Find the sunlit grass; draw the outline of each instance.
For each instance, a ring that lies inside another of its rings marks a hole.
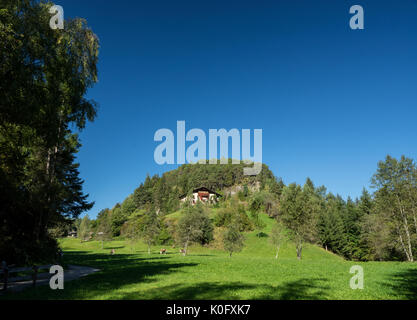
[[[178,249],[167,247],[168,255],[160,255],[159,250],[163,246],[153,247],[152,253],[148,256],[146,246],[140,242],[134,244],[121,240],[106,242],[101,250],[101,242],[94,241],[81,243],[78,239],[64,239],[60,242],[64,251],[64,263],[90,266],[101,269],[101,271],[81,279],[65,283],[65,289],[53,291],[46,287],[40,287],[15,294],[10,294],[1,298],[28,299],[417,299],[417,265],[412,263],[388,262],[348,262],[339,257],[313,245],[306,245],[301,262],[296,258],[295,247],[291,242],[281,248],[279,258],[275,260],[275,250],[269,242],[268,235],[273,221],[263,214],[262,218],[267,222],[263,237],[257,237],[254,231],[246,235],[246,248],[240,253],[236,253],[230,258],[227,253],[207,247],[192,246],[188,256],[184,257],[178,253]],[[352,290],[349,285],[349,281],[352,276],[349,272],[351,266],[356,264],[364,267],[365,285],[364,290]],[[116,249],[116,256],[109,255],[112,248]]]

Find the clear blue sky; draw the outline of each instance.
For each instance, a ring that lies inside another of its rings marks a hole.
[[[263,129],[263,161],[286,183],[303,183],[308,176],[318,185],[325,185],[329,191],[344,196],[359,196],[363,187],[369,187],[370,178],[376,169],[377,162],[389,154],[398,157],[402,154],[417,159],[417,2],[413,0],[391,1],[374,0],[280,1],[177,0],[147,1],[57,0],[64,8],[66,17],[84,17],[100,39],[99,82],[88,94],[100,104],[99,116],[81,135],[83,146],[78,157],[82,177],[85,181],[85,190],[97,204],[88,214],[93,218],[102,209],[121,201],[143,181],[147,174],[161,173],[176,167],[156,165],[153,156],[157,143],[153,141],[154,132],[160,128],[176,129],[176,120],[185,120],[187,129],[201,128],[208,134],[208,129],[233,128]],[[355,4],[363,5],[365,12],[365,30],[350,30],[349,25],[349,7]]]

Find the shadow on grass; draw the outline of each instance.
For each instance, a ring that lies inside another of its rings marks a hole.
[[[126,247],[124,246],[104,246],[103,248],[104,250],[113,249],[121,249]]]
[[[251,299],[274,300],[316,300],[327,299],[326,291],[330,288],[324,284],[328,279],[301,279],[297,281],[287,282],[281,285],[276,286],[261,284],[248,284],[239,282],[219,283],[211,283],[207,282],[197,283],[190,285],[179,283],[148,290],[143,293],[145,299],[160,300],[168,300],[172,299],[187,300],[199,299],[200,300],[214,300],[221,299],[232,300],[247,299]],[[138,299],[138,293],[132,292],[119,296],[113,298],[115,299]]]
[[[196,257],[211,257],[215,255],[212,254],[201,254],[195,253],[197,254],[191,253],[187,253],[186,257],[187,256]]]
[[[396,295],[402,299],[417,300],[417,270],[415,266],[414,268],[410,268],[404,271],[399,272],[395,273],[390,276],[390,281],[384,285],[390,286],[393,291]]]
[[[163,300],[178,299],[182,300],[203,299],[238,299],[308,300],[327,299],[328,279],[320,278],[302,278],[298,280],[285,282],[277,285],[259,284],[248,281],[240,282],[199,282],[203,278],[199,276],[186,278],[186,281],[165,283],[158,275],[168,275],[181,272],[188,272],[199,263],[185,259],[183,261],[173,260],[169,257],[155,253],[150,255],[124,254],[111,255],[107,254],[92,254],[82,251],[65,251],[64,263],[94,267],[102,270],[83,278],[65,283],[64,290],[52,290],[47,286],[31,288],[19,293],[7,294],[6,299],[91,299],[152,299]],[[152,287],[144,290],[140,284],[152,283]]]
[[[270,236],[268,234],[264,232],[259,232],[261,233],[258,233],[257,232],[256,237],[261,238],[267,238]]]
[[[181,268],[193,267],[199,265],[196,263],[182,263],[174,262],[166,257],[153,255],[147,256],[124,254],[108,255],[110,254],[92,254],[82,251],[71,252],[66,250],[64,258],[65,263],[92,267],[100,269],[99,272],[92,274],[87,277],[65,283],[64,290],[52,290],[47,286],[40,286],[35,288],[31,288],[18,293],[9,293],[2,298],[9,299],[100,299],[102,295],[107,297],[107,294],[126,286],[155,281],[152,277],[158,275],[166,275],[171,273],[180,272]]]
[[[312,300],[327,299],[326,292],[330,287],[325,283],[329,280],[323,278],[317,279],[313,279],[305,278],[299,280],[287,282],[279,287],[279,300]],[[264,298],[267,299],[267,297]]]

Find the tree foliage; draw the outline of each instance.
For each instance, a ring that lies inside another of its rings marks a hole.
[[[10,262],[25,263],[50,259],[55,256],[57,245],[54,239],[48,231],[60,224],[67,223],[93,206],[82,191],[83,180],[79,176],[79,166],[75,161],[75,156],[81,145],[77,133],[83,129],[88,121],[93,121],[96,115],[96,103],[85,98],[86,91],[97,81],[98,40],[83,19],[66,20],[64,30],[52,30],[49,26],[50,15],[48,11],[52,3],[29,0],[3,0],[0,12],[0,206],[0,255]]]
[[[160,222],[155,212],[150,212],[146,214],[145,214],[139,219],[138,223],[139,233],[141,237],[146,244],[148,248],[148,254],[152,253],[151,252],[151,245],[155,244],[157,240],[157,238],[160,232]]]
[[[82,241],[86,241],[90,239],[91,227],[91,221],[88,216],[87,214],[81,221],[78,231],[78,238],[82,239],[80,240]]]
[[[270,237],[270,241],[272,245],[276,248],[276,253],[275,258],[278,259],[279,251],[282,245],[288,241],[288,231],[283,224],[279,221],[277,221],[274,225],[271,230]]]
[[[280,201],[280,218],[286,227],[291,231],[291,235],[296,245],[297,257],[301,260],[303,243],[311,239],[311,235],[313,222],[313,208],[314,200],[309,197],[310,191],[308,187],[302,188],[301,186],[294,184],[290,184],[289,186],[284,188]]]
[[[132,223],[137,223],[137,228],[144,224],[146,215],[152,212],[158,219],[159,231],[154,233],[156,239],[154,243],[169,243],[174,238],[186,249],[191,242],[202,244],[208,244],[213,237],[213,225],[205,212],[210,206],[198,205],[194,207],[187,205],[181,210],[182,214],[179,222],[165,215],[172,209],[168,203],[176,198],[180,190],[186,190],[189,181],[200,178],[206,179],[203,183],[215,183],[217,170],[229,173],[218,183],[226,189],[215,189],[226,194],[232,189],[241,190],[239,194],[224,196],[216,207],[212,222],[216,228],[217,244],[224,249],[226,231],[230,230],[230,237],[236,235],[235,231],[240,233],[256,230],[259,236],[264,229],[265,213],[271,218],[275,218],[279,224],[272,229],[269,236],[277,251],[285,239],[290,239],[295,243],[297,256],[301,259],[303,246],[307,243],[316,244],[349,260],[410,260],[416,257],[416,214],[417,176],[414,161],[404,157],[398,160],[388,157],[385,161],[379,163],[377,171],[373,179],[373,184],[376,190],[372,194],[364,188],[361,196],[354,200],[329,193],[324,186],[315,186],[311,179],[307,179],[304,185],[291,184],[286,186],[267,171],[263,177],[234,178],[234,171],[226,165],[221,169],[208,165],[190,165],[166,173],[162,176],[148,176],[142,185],[120,205],[104,210],[97,219],[97,229],[105,221],[109,221],[113,230],[127,230],[120,234],[127,237]],[[237,184],[230,188],[229,183]],[[104,220],[104,215],[110,218]],[[245,192],[245,185],[249,186]]]
[[[221,165],[199,164],[185,164],[175,170],[164,173],[160,178],[157,174],[152,177],[148,175],[143,183],[134,191],[133,198],[137,209],[151,206],[164,214],[166,214],[179,209],[180,205],[179,199],[181,195],[185,195],[194,189],[203,186],[216,191],[220,191],[235,185],[253,185],[258,182],[264,186],[276,186],[275,190],[280,190],[280,183],[265,164],[261,172],[258,176],[244,176],[243,173],[244,164],[231,164],[231,159],[229,159],[229,164]]]
[[[238,229],[236,226],[232,225],[225,231],[225,233],[223,237],[223,245],[224,249],[228,252],[230,257],[231,257],[233,253],[238,252],[239,252],[243,249],[244,245],[244,241],[245,239],[243,235]]]
[[[372,179],[373,188],[376,188],[375,197],[375,213],[383,220],[387,220],[390,222],[385,226],[389,235],[395,239],[395,249],[405,256],[408,261],[414,261],[416,255],[417,245],[417,168],[415,163],[412,159],[402,156],[400,160],[387,156],[385,160],[378,163],[378,168]]]
[[[212,223],[207,214],[204,207],[199,204],[195,206],[191,206],[186,209],[184,214],[178,223],[177,231],[177,235],[179,243],[184,247],[184,255],[188,254],[187,253],[188,247],[191,242],[196,242],[200,244],[206,244],[210,242],[213,238],[213,228]]]

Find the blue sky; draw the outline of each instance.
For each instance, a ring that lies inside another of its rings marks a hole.
[[[317,1],[226,1],[215,0],[197,1],[143,1],[61,0],[55,2],[63,6],[66,18],[83,16],[100,39],[99,83],[87,94],[100,104],[98,118],[81,133],[83,146],[78,156],[81,174],[85,182],[85,190],[97,204],[88,214],[93,218],[102,209],[120,202],[142,182],[148,173],[152,175],[174,169],[174,165],[158,166],[153,159],[154,151],[158,143],[153,141],[154,132],[161,128],[169,128],[175,132],[177,120],[186,120],[186,129],[199,128],[208,133],[208,129],[263,129],[263,161],[286,183],[303,183],[308,176],[318,185],[325,185],[329,191],[344,196],[359,196],[363,187],[368,187],[378,161],[387,155],[417,157],[417,40],[417,2],[412,0],[394,1],[353,1],[339,0]],[[365,11],[365,30],[349,29],[349,7],[355,4],[361,4]]]

